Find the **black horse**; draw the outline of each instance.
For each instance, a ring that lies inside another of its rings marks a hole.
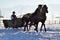
[[[34,16],[33,14],[30,18],[30,22],[33,23],[34,21],[34,24],[36,24],[35,28],[36,26],[35,30],[38,31],[37,29],[38,27],[38,23],[41,22],[42,23],[40,31],[42,31],[42,27],[44,26],[44,30],[46,31],[45,23],[46,19],[46,13],[48,13],[48,7],[45,5],[43,5],[40,10],[40,13],[38,9],[38,12],[33,13],[36,15]]]
[[[37,32],[38,30],[37,31],[38,26],[38,23],[41,22],[42,23],[40,31],[42,30],[42,26],[44,25],[45,32],[46,30],[45,23],[46,17],[46,13],[48,13],[48,7],[45,5],[44,4],[42,8],[42,5],[39,5],[35,12],[30,16],[28,17],[30,18],[27,18],[23,16],[23,18],[26,23],[24,30],[25,30],[29,22],[30,22],[30,28],[32,24],[34,24],[36,28],[35,29]],[[28,29],[28,28],[27,27],[27,29]]]
[[[22,19],[24,22],[23,26],[24,24],[24,32],[26,29],[26,27],[28,31],[28,27],[26,26],[28,26],[29,18],[32,14],[30,13],[26,13],[28,14],[23,15]]]

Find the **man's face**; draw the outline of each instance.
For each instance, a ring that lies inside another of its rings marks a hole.
[[[15,15],[15,13],[12,14]]]

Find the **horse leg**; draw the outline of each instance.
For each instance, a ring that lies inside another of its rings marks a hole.
[[[24,32],[26,29],[26,27],[28,31],[28,22],[27,22],[24,28]]]
[[[27,31],[29,31],[28,27],[28,23],[26,26],[27,27]]]
[[[29,31],[30,29],[32,24],[29,24]]]
[[[24,26],[24,30],[25,32],[25,28]]]
[[[36,23],[35,26],[36,28],[33,30],[36,30],[38,32],[37,28],[38,29],[38,23]]]
[[[44,24],[42,23],[40,30],[41,32],[42,30],[42,28]]]
[[[26,24],[24,27],[24,31],[26,31]]]
[[[26,29],[26,25],[28,24],[25,24],[24,28],[24,32]]]
[[[46,33],[46,28],[44,23],[44,29]]]
[[[32,22],[30,22],[29,27],[29,31],[32,25]]]

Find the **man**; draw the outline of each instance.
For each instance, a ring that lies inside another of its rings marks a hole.
[[[13,25],[13,29],[16,25],[16,18],[17,18],[15,14],[15,11],[13,11],[11,17]]]
[[[15,11],[13,11],[13,15],[12,13],[11,18],[12,20],[17,18],[15,14]]]

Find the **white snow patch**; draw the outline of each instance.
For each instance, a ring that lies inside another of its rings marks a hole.
[[[4,31],[3,33],[0,33],[0,35],[1,37],[5,35]]]
[[[12,34],[15,35],[21,32],[19,31]]]

